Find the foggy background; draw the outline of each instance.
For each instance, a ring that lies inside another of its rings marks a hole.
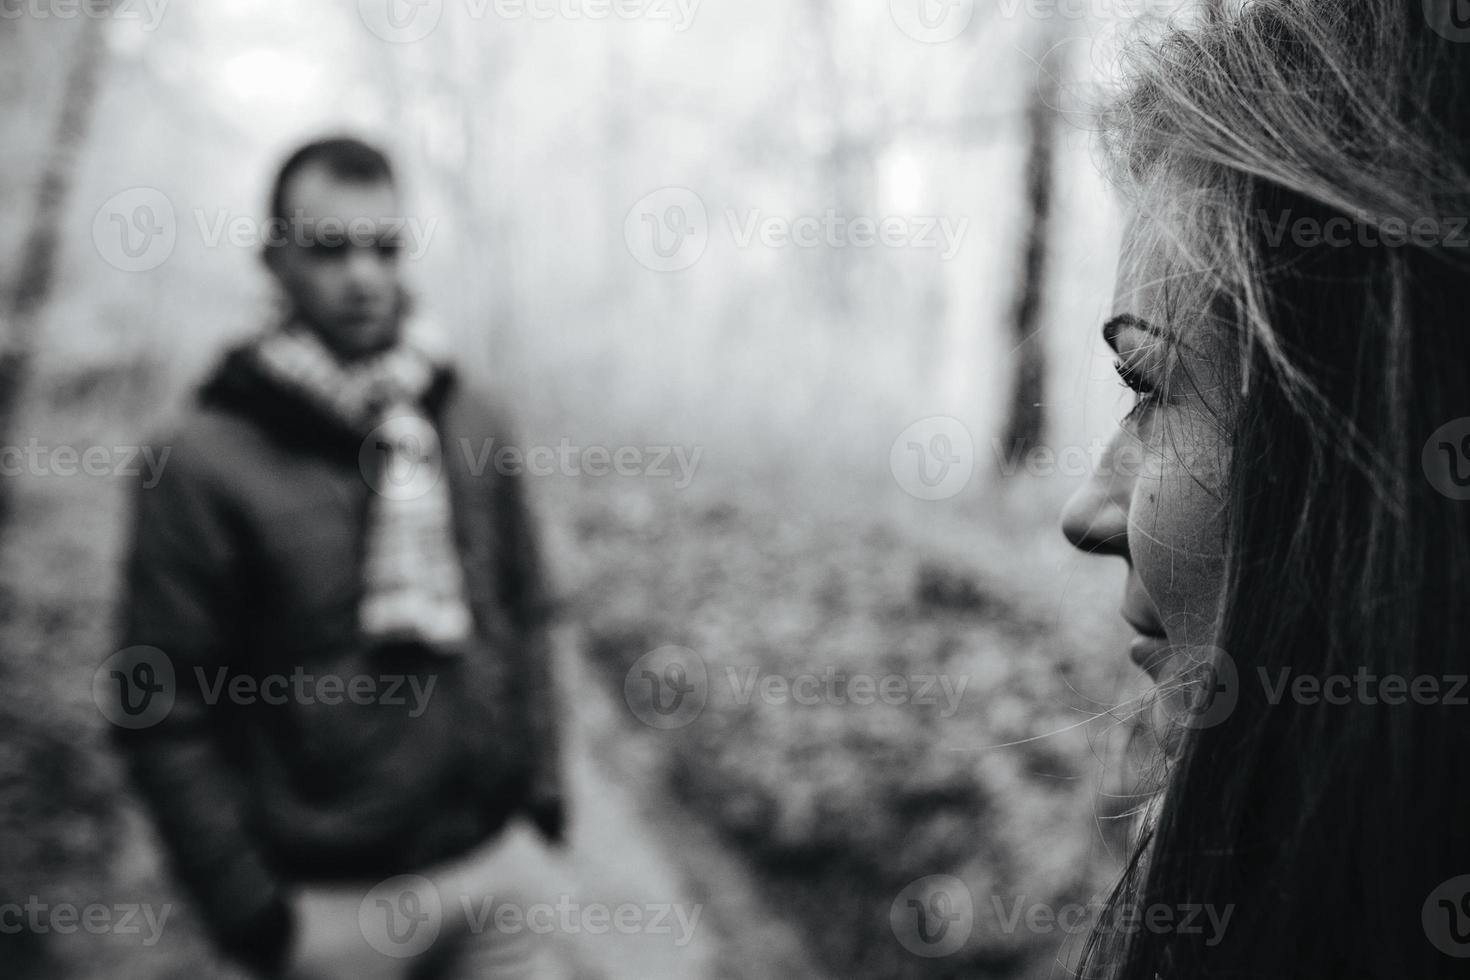
[[[394,158],[407,205],[407,266],[422,310],[451,331],[462,361],[507,407],[525,444],[666,452],[673,475],[554,473],[530,482],[564,609],[558,633],[575,781],[573,848],[560,872],[583,900],[700,904],[704,915],[687,945],[659,936],[566,936],[567,969],[585,977],[1034,977],[1057,971],[1081,937],[1004,921],[1011,909],[1089,902],[1116,872],[1136,777],[1124,750],[1135,723],[1122,704],[1138,692],[1115,613],[1123,569],[1069,551],[1055,517],[1125,402],[1097,332],[1110,306],[1120,218],[1092,146],[1091,117],[1132,21],[1168,6],[1136,0],[535,2],[444,0],[121,2],[6,0],[0,8],[0,230],[4,347],[0,362],[0,440],[8,447],[105,447],[116,462],[180,406],[226,344],[266,325],[273,307],[257,239],[275,166],[304,139],[342,131],[382,144]],[[127,792],[90,693],[92,671],[108,655],[125,516],[122,474],[62,474],[54,465],[0,480],[0,726],[0,901],[175,904],[156,945],[125,934],[0,933],[0,949],[42,976],[223,976]],[[776,703],[723,685],[727,669],[788,677],[829,672],[936,676],[965,684],[959,706]],[[670,644],[696,651],[712,677],[704,713],[676,731],[646,725],[624,681],[642,656]],[[965,886],[964,940],[938,955],[902,921],[903,899],[934,875]],[[876,244],[852,230],[854,219],[892,232]]]

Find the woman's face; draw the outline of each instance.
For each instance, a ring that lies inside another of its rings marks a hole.
[[[1131,409],[1110,441],[1098,469],[1070,499],[1063,512],[1062,531],[1078,549],[1122,557],[1129,569],[1120,613],[1136,632],[1130,651],[1133,660],[1157,682],[1173,677],[1185,652],[1213,645],[1224,574],[1224,482],[1229,460],[1228,411],[1238,372],[1223,328],[1176,300],[1184,283],[1171,268],[1168,249],[1149,236],[1143,220],[1131,221],[1115,293],[1113,316],[1103,328],[1121,381],[1133,391]]]

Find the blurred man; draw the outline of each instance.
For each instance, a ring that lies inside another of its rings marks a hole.
[[[264,974],[309,977],[528,975],[524,935],[455,926],[461,903],[469,910],[477,892],[502,894],[489,871],[497,840],[523,814],[548,842],[560,843],[565,819],[555,741],[547,640],[548,601],[519,481],[474,462],[479,447],[507,441],[501,421],[454,370],[421,322],[409,317],[400,280],[401,207],[390,164],[380,152],[354,139],[331,139],[304,146],[283,165],[275,187],[265,261],[289,303],[285,319],[227,355],[171,437],[171,463],[155,488],[138,491],[124,613],[127,646],[155,648],[173,672],[174,703],[157,722],[122,730],[121,739],[177,869],[224,950]]]

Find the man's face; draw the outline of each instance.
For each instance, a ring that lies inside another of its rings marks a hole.
[[[397,191],[388,180],[360,181],[340,179],[324,166],[311,163],[291,178],[285,189],[285,244],[270,251],[269,267],[285,289],[300,317],[344,360],[362,356],[388,347],[397,339],[400,298],[399,242],[397,236],[401,223]]]

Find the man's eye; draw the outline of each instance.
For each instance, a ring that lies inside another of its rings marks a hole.
[[[396,257],[400,252],[402,248],[402,242],[395,238],[387,238],[379,240],[376,244],[376,251],[381,257],[388,258]]]
[[[339,257],[346,254],[348,243],[342,240],[333,238],[327,238],[320,240],[315,240],[308,243],[308,251],[315,257],[324,258]]]

